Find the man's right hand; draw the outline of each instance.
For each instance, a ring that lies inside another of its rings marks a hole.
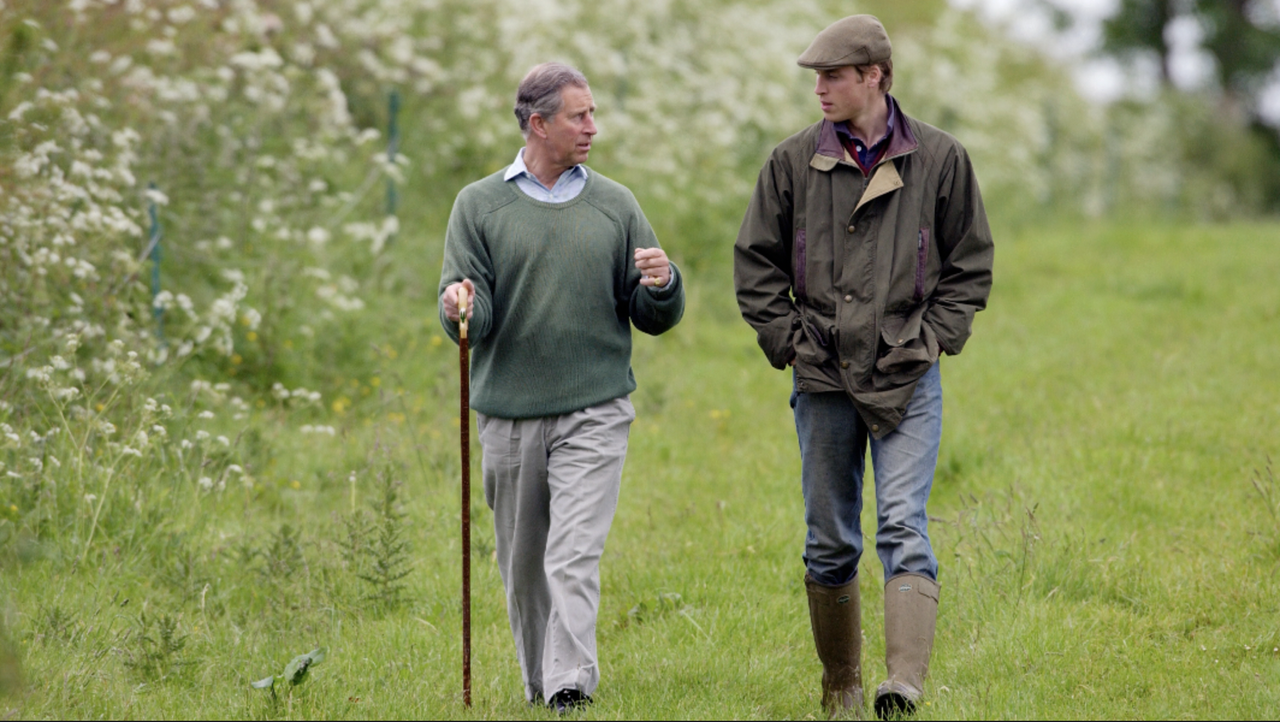
[[[441,302],[443,304],[446,317],[451,321],[455,323],[459,321],[458,302],[458,289],[463,286],[467,291],[469,299],[474,299],[474,284],[468,278],[460,282],[451,284],[447,287],[442,295]],[[467,305],[467,317],[469,321],[473,316],[474,303],[469,301]]]

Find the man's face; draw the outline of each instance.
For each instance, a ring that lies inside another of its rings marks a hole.
[[[545,124],[546,142],[552,161],[567,168],[587,161],[593,137],[598,132],[593,118],[596,107],[589,89],[570,85],[561,89],[562,108]]]
[[[843,122],[859,116],[875,102],[880,102],[879,85],[880,72],[878,67],[873,67],[860,76],[858,70],[851,65],[832,69],[821,69],[816,71],[817,78],[814,92],[819,97],[824,118],[832,122]]]

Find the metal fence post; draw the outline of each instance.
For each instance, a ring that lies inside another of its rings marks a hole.
[[[156,305],[155,301],[161,290],[160,283],[161,246],[162,229],[158,217],[158,212],[154,197],[150,197],[148,211],[150,222],[149,245],[150,251],[149,256],[152,263],[151,276],[152,310],[153,317],[156,323],[156,335],[162,347],[165,345],[163,326],[164,309]],[[152,182],[147,186],[151,191],[156,191],[156,184]]]
[[[387,152],[387,163],[394,164],[398,153],[399,140],[398,115],[400,107],[400,97],[397,90],[392,90],[389,99],[388,143]],[[395,180],[389,176],[387,180],[386,195],[386,216],[394,216],[397,210],[398,196]],[[387,239],[388,244],[394,240],[394,234]]]

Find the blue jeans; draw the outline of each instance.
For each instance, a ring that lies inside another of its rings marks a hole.
[[[808,572],[817,583],[830,586],[844,585],[855,577],[863,549],[860,515],[862,510],[866,447],[869,439],[874,472],[877,513],[876,548],[887,580],[902,573],[916,573],[937,580],[937,561],[928,539],[926,506],[936,468],[942,428],[942,390],[939,364],[935,364],[920,380],[899,426],[879,440],[869,436],[867,427],[844,392],[802,393],[793,391],[791,399],[799,438],[807,534],[804,558]]]

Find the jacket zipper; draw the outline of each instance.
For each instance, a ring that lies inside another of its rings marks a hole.
[[[807,239],[806,229],[795,230],[794,247],[795,259],[794,263],[795,289],[797,298],[807,301]]]
[[[915,278],[914,299],[918,303],[923,299],[928,248],[928,237],[929,231],[926,227],[919,230],[918,239],[917,262]]]

